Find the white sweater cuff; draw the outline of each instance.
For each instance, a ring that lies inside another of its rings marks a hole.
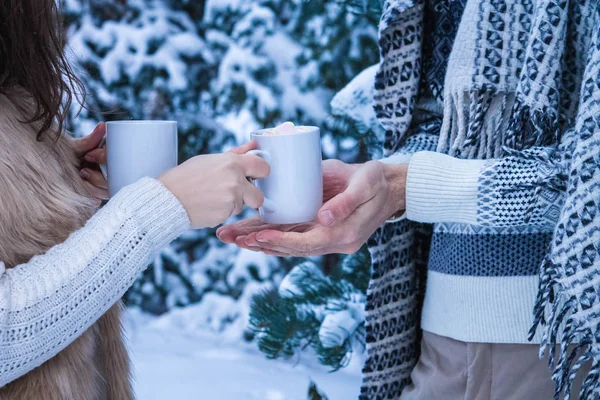
[[[408,219],[426,223],[449,222],[472,224],[477,224],[478,185],[479,175],[486,160],[463,160],[439,153],[425,151],[415,153],[412,157],[408,168],[406,190],[406,212]]]
[[[141,232],[145,234],[151,242],[154,249],[158,250],[164,247],[184,232],[191,229],[190,221],[188,215],[180,201],[159,181],[151,178],[142,178],[137,182],[121,190],[111,201],[117,204],[123,210],[134,217]]]

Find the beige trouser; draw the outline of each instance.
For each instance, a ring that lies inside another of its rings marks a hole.
[[[539,346],[532,344],[503,344],[462,342],[424,331],[421,347],[421,356],[411,376],[414,383],[404,390],[400,400],[553,400],[553,384],[546,359],[538,359]],[[582,381],[580,373],[573,386],[571,399],[577,400]],[[586,373],[589,369],[588,365],[579,372]]]

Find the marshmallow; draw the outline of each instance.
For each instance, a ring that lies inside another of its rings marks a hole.
[[[296,129],[295,125],[291,122],[284,122],[275,128],[275,131],[280,134],[289,134],[296,133]]]
[[[292,134],[300,132],[307,132],[310,128],[303,126],[295,126],[294,123],[288,121],[281,124],[274,128],[268,129],[264,131],[264,134],[271,135],[284,134],[282,135],[288,134]]]

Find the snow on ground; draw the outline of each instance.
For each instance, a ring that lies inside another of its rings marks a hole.
[[[213,333],[180,329],[181,322],[167,314],[160,317],[152,317],[134,309],[128,311],[126,325],[133,361],[136,396],[138,400],[189,400],[193,399],[238,400],[306,400],[309,382],[312,378],[331,400],[353,400],[359,396],[360,378],[356,364],[348,370],[331,373],[314,362],[306,360],[296,363],[266,359],[252,344],[236,344],[224,341]]]

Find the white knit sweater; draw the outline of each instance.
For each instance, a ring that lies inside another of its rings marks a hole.
[[[0,263],[0,387],[23,375],[51,358],[71,343],[89,327],[120,298],[131,285],[139,273],[148,265],[152,255],[190,227],[190,221],[184,208],[175,196],[156,180],[144,177],[136,183],[125,188],[112,199],[82,228],[74,233],[63,243],[32,259],[27,263],[8,270]]]
[[[524,161],[513,157],[486,160],[454,158],[445,154],[428,151],[420,151],[413,154],[396,154],[380,161],[391,164],[409,163],[406,185],[406,217],[413,221],[435,224],[420,327],[436,334],[467,342],[506,343],[529,343],[528,332],[533,320],[532,312],[539,284],[538,271],[541,260],[534,261],[535,269],[530,269],[531,257],[539,255],[539,249],[545,249],[545,239],[552,231],[557,213],[552,211],[560,201],[545,201],[543,192],[539,199],[531,184],[544,169],[542,163],[533,159]],[[531,342],[539,343],[542,336],[538,333]],[[511,186],[517,188],[508,193],[503,189]],[[534,199],[536,207],[529,206]]]

